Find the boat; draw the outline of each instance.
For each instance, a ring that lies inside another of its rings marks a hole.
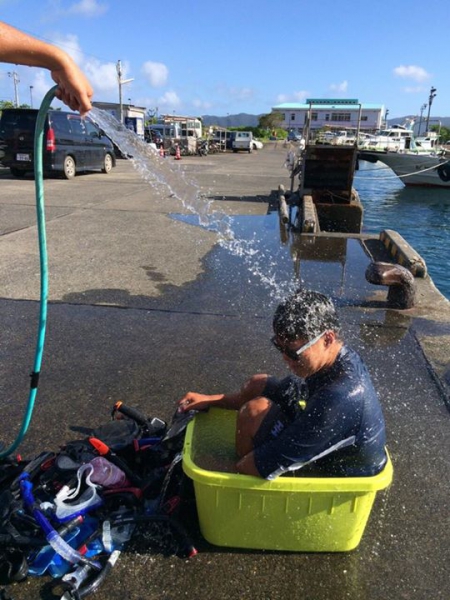
[[[369,150],[360,149],[358,155],[358,159],[373,163],[380,162],[388,166],[401,180],[407,186],[422,186],[429,187],[450,188],[450,152],[445,150],[441,150],[437,152],[422,152],[415,150],[391,151]]]
[[[440,150],[440,136],[438,132],[434,131],[428,131],[422,136],[416,136],[414,140],[415,146],[418,151],[429,152],[435,152]]]
[[[359,139],[358,147],[363,150],[371,150],[392,151],[407,150],[415,146],[414,133],[413,135],[414,119],[407,119],[404,125],[397,124],[379,131],[375,134],[367,134],[364,139]]]

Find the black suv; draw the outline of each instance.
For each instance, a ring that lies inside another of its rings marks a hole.
[[[56,110],[50,110],[46,119],[43,144],[43,164],[44,174],[59,173],[64,175],[68,179],[73,178],[77,172],[95,170],[101,170],[108,174],[115,165],[115,157],[113,144],[95,124],[87,118],[81,118],[79,114]],[[0,159],[3,166],[8,167],[14,176],[21,177],[26,173],[34,170],[34,143],[35,127],[38,111],[33,109],[3,109],[0,121],[0,146],[2,150]]]

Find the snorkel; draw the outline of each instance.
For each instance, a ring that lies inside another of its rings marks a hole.
[[[85,557],[79,552],[70,546],[55,529],[39,508],[33,494],[33,486],[28,473],[23,473],[20,479],[20,488],[21,494],[24,504],[44,533],[47,541],[54,551],[65,560],[73,564],[82,563],[99,570],[103,567],[98,561],[93,561]]]

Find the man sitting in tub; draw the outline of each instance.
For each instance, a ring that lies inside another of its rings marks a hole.
[[[274,337],[271,342],[282,355],[292,374],[283,379],[277,379],[266,374],[255,374],[237,393],[209,395],[190,391],[178,402],[180,412],[188,410],[204,410],[211,406],[238,410],[236,437],[237,473],[272,479],[288,471],[302,470],[302,474],[321,476],[371,476],[381,471],[386,463],[385,442],[385,424],[380,404],[366,367],[357,353],[345,345],[340,335],[340,323],[332,301],[320,293],[301,289],[281,303],[276,310],[273,320]]]

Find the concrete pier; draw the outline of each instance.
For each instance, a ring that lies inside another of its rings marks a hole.
[[[449,528],[450,434],[449,392],[450,304],[435,288],[428,276],[416,279],[416,305],[407,311],[386,308],[387,288],[368,284],[364,275],[369,262],[394,260],[378,236],[327,234],[302,236],[291,234],[280,242],[277,209],[278,185],[290,186],[283,145],[274,143],[253,154],[220,154],[204,157],[186,157],[174,165],[200,184],[202,193],[213,200],[208,212],[238,216],[233,227],[237,238],[254,234],[267,240],[268,251],[250,259],[217,245],[217,233],[196,225],[198,220],[170,193],[156,192],[134,172],[131,163],[121,160],[110,175],[88,174],[69,181],[50,179],[45,182],[50,270],[50,298],[47,339],[35,414],[21,453],[31,457],[45,449],[55,449],[69,439],[83,438],[86,428],[107,422],[113,402],[120,400],[152,416],[171,418],[176,401],[189,389],[217,393],[232,390],[255,371],[285,374],[285,365],[270,343],[272,314],[277,302],[275,291],[256,272],[271,274],[270,260],[278,261],[275,272],[283,280],[294,280],[334,296],[342,318],[346,341],[363,355],[383,404],[387,424],[388,444],[394,467],[394,484],[378,496],[360,547],[348,554],[285,553],[235,550],[208,545],[199,534],[194,519],[187,524],[200,553],[188,561],[166,553],[164,543],[149,527],[123,556],[94,597],[99,600],[286,600],[447,600],[450,596],[448,569],[450,562]],[[0,438],[9,443],[16,433],[26,402],[35,344],[39,293],[39,268],[32,178],[15,179],[0,170],[1,189],[0,208],[0,399],[2,411]],[[8,589],[14,600],[31,600],[54,597],[44,588],[45,579],[29,579]]]

